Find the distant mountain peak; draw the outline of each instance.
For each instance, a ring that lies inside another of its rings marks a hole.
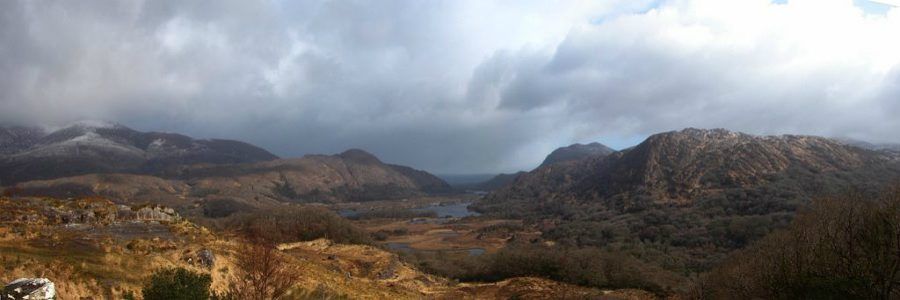
[[[550,153],[545,159],[540,166],[545,166],[563,162],[580,160],[587,157],[602,155],[608,155],[616,151],[615,150],[597,142],[592,142],[594,143],[584,144],[576,143],[568,146],[559,148]]]
[[[343,159],[359,163],[378,163],[378,164],[382,163],[376,156],[368,152],[361,149],[356,148],[352,148],[345,151],[337,155]]]

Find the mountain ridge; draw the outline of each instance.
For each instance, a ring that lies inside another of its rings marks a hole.
[[[330,203],[352,201],[386,200],[431,195],[453,193],[457,191],[441,179],[427,172],[409,167],[383,163],[374,156],[356,148],[354,156],[347,157],[346,153],[331,155],[307,155],[303,157],[235,164],[204,164],[182,165],[159,174],[128,174],[118,173],[88,174],[44,180],[35,180],[18,183],[15,188],[23,195],[60,197],[101,196],[108,197],[123,203],[159,203],[183,210],[198,202],[204,205],[219,201],[237,202],[246,207],[263,208],[282,203]]]
[[[3,127],[0,131],[0,149],[4,149],[0,158],[0,181],[5,185],[35,179],[48,179],[94,173],[121,173],[152,174],[173,166],[187,164],[221,164],[265,161],[279,158],[264,149],[240,141],[217,139],[196,139],[175,133],[141,132],[116,123],[81,122],[53,130],[23,127]]]
[[[617,195],[632,196],[639,194],[653,198],[655,202],[687,204],[691,198],[710,190],[732,187],[751,186],[766,182],[770,177],[790,171],[824,173],[874,167],[891,162],[890,156],[881,153],[852,146],[827,138],[800,135],[758,136],[721,129],[703,129],[687,128],[680,131],[672,131],[652,135],[637,146],[608,155],[536,169],[519,177],[515,184],[491,194],[487,198],[493,200],[550,197],[570,199],[608,199]]]

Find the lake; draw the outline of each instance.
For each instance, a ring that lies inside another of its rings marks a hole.
[[[452,249],[430,250],[421,250],[415,249],[410,247],[408,243],[402,243],[390,242],[385,244],[385,246],[392,250],[404,252],[421,251],[435,252],[439,251],[454,252],[463,251],[467,252],[471,256],[478,256],[482,255],[487,251],[483,248],[478,248],[456,249]]]
[[[479,213],[469,210],[468,207],[472,202],[464,202],[462,203],[434,204],[420,208],[415,209],[418,211],[433,211],[440,217],[445,217],[460,218],[468,216],[475,216],[479,215]]]
[[[479,213],[469,210],[468,206],[473,203],[469,202],[465,202],[461,203],[447,203],[433,204],[426,206],[412,209],[415,211],[434,211],[439,218],[447,217],[456,218],[460,218],[468,216],[477,216]],[[361,213],[355,209],[342,209],[337,211],[337,214],[346,218],[353,218],[359,215]]]

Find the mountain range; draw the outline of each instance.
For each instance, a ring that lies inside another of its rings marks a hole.
[[[227,140],[200,140],[174,133],[140,132],[118,124],[94,122],[81,122],[55,130],[21,127],[5,127],[0,130],[0,177],[5,186],[15,186],[19,193],[63,197],[103,195],[121,202],[154,202],[176,207],[188,207],[201,199],[204,204],[225,200],[230,206],[257,207],[284,202],[333,202],[379,200],[452,192],[452,188],[443,180],[426,172],[409,167],[383,163],[375,156],[362,150],[352,149],[336,155],[309,155],[299,158],[282,159],[261,148],[242,142]]]
[[[201,140],[174,133],[140,132],[118,124],[103,122],[80,122],[54,130],[28,127],[0,127],[0,179],[5,186],[15,186],[29,193],[68,196],[97,194],[119,198],[123,201],[148,200],[186,205],[190,199],[220,200],[254,206],[283,202],[335,202],[389,199],[457,192],[443,180],[427,172],[404,166],[383,163],[377,157],[358,148],[335,155],[307,155],[303,157],[282,159],[259,147],[233,140]],[[478,186],[482,190],[495,190],[475,206],[485,211],[510,207],[538,212],[550,205],[590,204],[623,211],[658,205],[690,205],[701,199],[718,197],[731,190],[757,188],[787,182],[795,183],[789,190],[806,198],[823,189],[853,185],[877,185],[898,175],[897,153],[886,147],[866,147],[862,144],[813,136],[758,136],[718,129],[690,129],[655,134],[636,146],[618,152],[599,143],[571,145],[554,150],[535,170],[513,174],[502,174]]]

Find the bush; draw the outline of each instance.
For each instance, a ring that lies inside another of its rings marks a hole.
[[[350,217],[350,219],[358,220],[377,219],[401,219],[424,218],[437,218],[438,216],[436,212],[428,210],[420,210],[397,208],[392,208],[390,209],[386,209],[366,211]]]
[[[183,268],[173,268],[160,270],[154,273],[148,282],[143,287],[142,293],[144,300],[201,300],[210,299],[210,285],[212,281],[210,275],[192,272]]]
[[[244,212],[254,210],[251,206],[229,198],[223,198],[219,199],[211,199],[204,202],[202,206],[203,216],[209,218],[222,218],[230,216],[236,213],[244,211]]]
[[[490,253],[475,257],[469,256],[455,258],[437,253],[418,253],[408,254],[403,257],[428,272],[464,281],[497,281],[517,277],[541,277],[578,285],[609,289],[636,288],[661,293],[681,284],[677,276],[659,268],[641,262],[633,257],[592,248],[548,247],[513,243],[495,253]]]
[[[284,295],[297,281],[299,277],[299,272],[275,246],[255,236],[251,236],[245,239],[235,256],[236,278],[230,285],[228,293],[224,298],[235,299],[247,299],[254,300],[277,299]]]
[[[324,208],[305,206],[290,206],[276,209],[258,211],[251,213],[239,213],[215,225],[223,229],[235,230],[246,236],[257,236],[274,243],[306,241],[322,238],[326,238],[339,243],[352,244],[372,244],[371,236],[365,231],[357,227],[347,220]]]

